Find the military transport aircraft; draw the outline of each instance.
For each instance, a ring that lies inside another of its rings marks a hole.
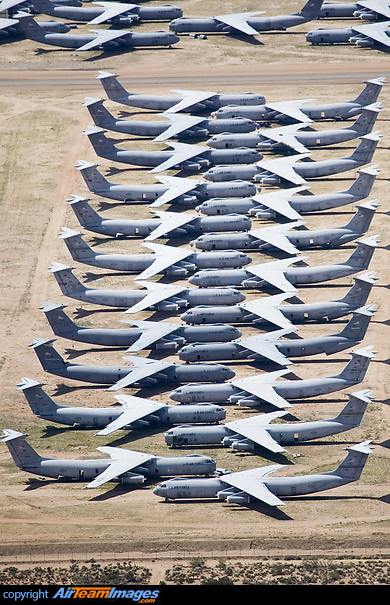
[[[241,471],[233,473],[226,471],[217,478],[195,479],[176,478],[165,481],[152,490],[155,495],[162,497],[167,501],[179,499],[186,499],[216,498],[231,504],[248,505],[252,502],[260,502],[272,506],[282,506],[286,505],[279,497],[299,496],[335,488],[349,483],[359,479],[367,459],[373,448],[369,445],[370,441],[366,441],[359,444],[347,447],[348,454],[335,470],[311,475],[268,477],[269,474],[283,467],[283,465],[274,465]]]
[[[216,364],[205,364],[181,365],[161,360],[131,356],[127,356],[122,359],[132,362],[133,366],[104,366],[76,364],[65,361],[52,345],[55,339],[35,338],[29,348],[35,351],[44,371],[67,379],[104,385],[113,385],[106,390],[115,391],[133,385],[153,385],[159,382],[168,383],[188,383],[189,381],[202,382],[209,380],[216,382],[222,382],[233,377],[236,373],[224,365]]]
[[[183,423],[214,423],[224,419],[226,415],[224,408],[211,404],[187,405],[171,405],[147,399],[126,395],[114,396],[121,407],[78,407],[56,404],[53,400],[42,388],[43,383],[24,377],[18,387],[25,397],[33,413],[43,420],[80,428],[101,428],[97,435],[108,435],[120,429],[126,430],[144,428],[150,425],[173,425]]]
[[[320,420],[308,422],[280,423],[271,424],[273,420],[284,416],[289,412],[281,411],[272,412],[210,426],[203,426],[185,425],[169,429],[164,435],[166,444],[172,447],[196,446],[201,445],[218,445],[230,448],[235,451],[254,451],[258,445],[274,453],[282,453],[287,451],[281,444],[289,444],[296,445],[306,441],[320,439],[347,431],[360,425],[367,407],[372,402],[371,390],[364,390],[349,393],[349,401],[336,417],[326,420]]]
[[[221,324],[202,326],[189,326],[178,323],[159,322],[136,320],[121,320],[136,327],[132,328],[119,329],[84,327],[76,325],[63,311],[65,305],[49,303],[43,303],[41,308],[53,331],[56,336],[76,341],[94,345],[120,347],[128,347],[127,352],[136,352],[146,349],[153,349],[171,352],[176,350],[181,346],[187,343],[202,342],[224,342],[236,339],[242,335],[241,331],[232,326]]]
[[[107,455],[111,458],[85,459],[78,460],[50,458],[39,455],[25,439],[29,435],[10,429],[4,429],[4,433],[0,440],[7,445],[16,465],[23,470],[30,473],[55,479],[63,478],[68,480],[91,481],[84,487],[89,488],[96,488],[109,481],[115,481],[126,484],[134,485],[143,484],[147,478],[163,476],[180,475],[209,475],[214,473],[217,465],[213,459],[198,454],[174,457],[164,457],[146,453],[108,446],[103,446],[96,449]]]
[[[0,39],[2,40],[13,36],[24,37],[24,35],[19,24],[19,20],[12,18],[0,18]],[[52,20],[48,21],[41,21],[36,23],[44,32],[49,33],[67,33],[72,29],[78,26],[71,26],[64,23],[57,21]]]
[[[89,303],[114,307],[125,307],[132,313],[147,309],[162,311],[176,311],[181,308],[198,304],[209,304],[232,305],[246,299],[243,294],[232,288],[198,289],[192,289],[184,285],[178,286],[171,284],[163,284],[155,282],[140,281],[136,283],[147,290],[111,290],[87,288],[80,282],[72,272],[72,267],[54,262],[49,270],[54,275],[63,295]]]
[[[259,407],[263,402],[278,408],[291,407],[290,400],[300,403],[302,399],[311,398],[349,388],[363,381],[371,360],[375,355],[371,345],[350,353],[352,357],[340,374],[334,376],[300,380],[288,380],[278,381],[279,378],[289,373],[290,369],[283,369],[275,371],[232,380],[228,382],[216,384],[185,384],[175,389],[170,395],[171,399],[184,403],[206,402],[213,403],[231,403],[246,407]]]
[[[390,47],[390,20],[377,23],[360,25],[339,29],[329,29],[321,28],[311,31],[306,34],[306,40],[313,45],[332,44],[353,44],[361,48],[370,48],[376,46]]]

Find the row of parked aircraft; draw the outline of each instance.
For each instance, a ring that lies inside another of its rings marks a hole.
[[[44,44],[83,51],[98,49],[106,50],[154,46],[163,47],[171,47],[180,41],[179,34],[223,34],[244,35],[250,37],[269,31],[281,31],[323,18],[339,18],[346,17],[369,21],[371,23],[340,29],[316,29],[306,33],[306,40],[314,45],[339,43],[348,44],[355,44],[360,47],[390,46],[389,29],[390,8],[388,3],[381,0],[371,0],[354,3],[323,3],[323,0],[308,0],[298,13],[273,16],[261,16],[265,11],[256,11],[240,13],[216,15],[209,17],[185,17],[181,8],[176,6],[164,5],[150,7],[116,2],[94,2],[87,6],[78,0],[22,0],[1,0],[0,11],[11,11],[11,19],[1,19],[0,28],[3,36],[21,34],[28,38]],[[32,12],[81,23],[85,22],[92,26],[104,24],[119,28],[150,21],[169,21],[169,31],[140,32],[119,29],[93,30],[85,34],[77,34],[69,33],[72,27],[60,22],[43,21],[38,23],[30,13],[20,12],[13,15],[15,7],[22,9],[27,6]]]
[[[274,220],[280,192],[283,208],[305,213],[305,206],[293,208],[297,188],[258,195],[256,185],[239,181],[240,194],[232,182],[222,183],[225,209],[204,215],[152,210],[157,219],[106,219],[97,214],[85,197],[73,196],[68,202],[83,228],[103,235],[141,238],[153,254],[124,255],[95,253],[78,231],[64,227],[60,235],[75,262],[138,275],[135,282],[144,289],[121,291],[87,288],[74,276],[72,267],[55,262],[50,268],[64,296],[94,304],[125,309],[130,316],[147,309],[171,313],[183,308],[182,322],[124,320],[132,328],[116,329],[78,326],[64,311],[64,305],[44,303],[42,309],[55,336],[89,344],[126,348],[130,354],[149,349],[176,352],[184,364],[129,355],[123,358],[132,366],[91,366],[66,362],[53,347],[54,339],[36,338],[31,346],[45,371],[67,379],[107,385],[108,392],[163,383],[176,386],[170,397],[181,405],[168,404],[126,395],[116,395],[120,407],[94,408],[57,405],[36,380],[25,377],[19,387],[36,416],[65,425],[98,428],[100,437],[124,428],[133,430],[153,424],[174,426],[164,434],[167,446],[214,445],[229,447],[236,451],[253,451],[258,445],[274,453],[286,452],[283,445],[334,435],[358,426],[372,397],[370,389],[350,393],[348,403],[336,417],[321,421],[270,424],[299,401],[353,387],[362,382],[374,354],[370,345],[351,352],[352,357],[339,375],[305,380],[278,380],[289,373],[290,357],[335,353],[361,344],[375,309],[367,301],[376,277],[375,271],[354,276],[355,283],[343,299],[322,303],[282,303],[298,293],[296,285],[323,282],[367,270],[379,236],[365,236],[377,207],[377,201],[361,202],[347,226],[322,231],[291,231],[295,223],[253,230],[250,215]],[[198,455],[164,457],[112,447],[97,448],[110,458],[73,461],[41,457],[26,441],[26,435],[6,428],[2,437],[19,468],[44,476],[74,478],[89,482],[86,487],[95,488],[111,480],[137,485],[152,477],[181,476],[156,486],[153,493],[166,499],[215,497],[230,503],[247,504],[253,499],[275,507],[284,504],[280,497],[310,493],[358,480],[370,450],[369,441],[350,447],[345,459],[334,471],[310,476],[267,478],[280,464],[234,473],[216,467],[216,462],[208,456]],[[162,184],[152,186],[122,187],[122,200],[151,202],[151,206],[176,203],[211,205],[216,192],[207,181],[176,177],[158,177]],[[182,91],[172,99],[124,93],[115,76],[103,73],[98,76],[113,96],[117,91],[130,102],[152,104],[156,112],[164,102],[164,111],[217,111],[223,107],[223,94]],[[247,251],[268,246],[292,255],[307,247],[341,244],[358,239],[357,247],[344,263],[310,267],[300,256],[254,265]],[[312,197],[318,211],[368,198],[378,172],[377,167],[360,168],[357,179],[347,192]],[[346,316],[352,316],[340,333],[321,337],[281,339],[297,331],[294,324]],[[369,80],[355,105],[356,115],[378,114],[377,98],[385,79]],[[235,378],[234,360],[278,365],[280,369],[242,378]],[[92,163],[80,162],[77,167],[91,190],[100,185],[111,187]],[[266,412],[244,419],[218,424],[226,418],[226,402]],[[245,338],[238,327],[219,322],[273,326],[277,330]],[[207,232],[213,237],[232,238],[231,245],[204,251],[197,243]],[[202,233],[189,249],[152,241]],[[158,273],[181,279],[192,273],[187,282],[201,287],[145,281]],[[246,288],[268,291],[271,286],[282,292],[247,301]],[[233,214],[228,205],[246,203],[245,214]],[[240,245],[235,237],[250,236],[256,245]],[[87,104],[103,108],[101,102]],[[229,361],[228,367],[215,361]],[[199,475],[214,475],[200,480]],[[211,288],[209,278],[216,280]]]

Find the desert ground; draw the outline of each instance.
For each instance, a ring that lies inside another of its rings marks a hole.
[[[24,376],[44,382],[46,391],[60,404],[98,406],[114,405],[116,399],[102,387],[62,380],[43,371],[33,351],[27,348],[36,337],[52,337],[51,330],[39,308],[43,301],[66,304],[69,315],[81,325],[122,327],[123,310],[106,309],[64,298],[48,269],[53,261],[72,264],[66,248],[58,236],[62,226],[80,228],[66,200],[73,194],[91,197],[92,206],[107,217],[148,217],[147,205],[126,205],[95,197],[88,192],[75,166],[78,160],[94,161],[111,182],[155,183],[149,172],[97,159],[83,131],[92,121],[82,103],[86,96],[105,97],[96,75],[100,69],[117,73],[128,91],[162,94],[176,88],[260,92],[272,100],[314,98],[323,103],[356,98],[365,79],[390,75],[388,54],[377,50],[348,47],[311,47],[305,42],[304,33],[319,26],[317,22],[277,34],[267,34],[250,44],[242,38],[210,36],[205,40],[183,37],[177,47],[114,54],[97,51],[84,54],[47,47],[25,39],[1,44],[0,62],[1,202],[1,354],[0,375],[2,427],[29,433],[29,441],[42,455],[70,458],[100,457],[97,446],[110,445],[163,455],[181,454],[181,450],[170,451],[164,444],[163,431],[120,431],[109,439],[95,437],[95,432],[55,426],[34,417],[17,385]],[[9,563],[9,557],[32,552],[38,561],[49,555],[147,552],[162,557],[165,552],[206,554],[213,551],[289,552],[297,549],[330,552],[351,549],[386,551],[389,547],[390,506],[389,393],[389,310],[388,213],[390,108],[389,90],[385,85],[380,96],[383,107],[375,127],[383,134],[372,163],[381,167],[370,198],[380,202],[369,233],[380,235],[381,241],[369,268],[379,277],[369,300],[378,307],[362,346],[373,345],[377,352],[363,383],[352,390],[371,389],[375,398],[358,429],[321,442],[289,447],[286,456],[267,456],[215,448],[194,450],[214,456],[219,466],[235,471],[276,463],[284,464],[281,475],[309,473],[333,469],[344,456],[347,445],[370,439],[375,448],[359,481],[319,495],[287,499],[285,508],[242,507],[211,500],[167,503],[153,495],[151,482],[138,490],[106,485],[92,493],[80,484],[33,478],[16,468],[4,444],[0,449],[0,520],[2,536],[0,552]],[[117,365],[125,353],[56,339],[54,345],[65,359],[87,364]],[[344,391],[295,405],[288,419],[304,420],[334,417],[348,399]],[[346,351],[335,356],[297,359],[292,371],[298,378],[336,375],[351,357]],[[122,289],[135,288],[132,275],[110,273],[77,264],[75,274],[92,287]],[[353,282],[351,277],[322,285],[302,288],[299,295],[305,302],[337,299],[345,294]],[[113,240],[85,233],[84,239],[100,252],[141,252],[140,240]],[[311,229],[346,224],[356,209],[350,206],[307,217],[306,226]],[[311,193],[346,191],[357,175],[350,172],[311,182]],[[339,249],[310,251],[308,261],[312,266],[346,259],[356,244],[348,244]],[[346,322],[345,318],[332,323],[301,326],[301,337],[337,332]],[[136,110],[107,101],[104,105],[117,116],[156,120],[155,114]],[[252,4],[208,2],[207,14],[256,10]],[[313,152],[314,160],[348,156],[355,147],[355,142]],[[155,149],[156,143],[108,134],[123,148]],[[273,14],[297,11],[297,2],[264,2],[261,8]],[[169,390],[145,389],[126,392],[169,402]],[[183,0],[180,4],[188,16],[206,13],[201,1]],[[249,416],[260,411],[226,405],[227,419]],[[254,364],[234,363],[237,377],[265,371]],[[170,321],[172,315],[144,313],[138,317]],[[253,263],[271,259],[266,255],[253,253]],[[333,123],[314,124],[318,130],[336,127]],[[246,327],[243,335],[254,333],[254,328]],[[259,295],[248,291],[248,299]]]

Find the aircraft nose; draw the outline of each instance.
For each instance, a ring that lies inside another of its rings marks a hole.
[[[188,277],[188,282],[193,285],[199,286],[201,281],[198,275],[196,274],[194,274],[194,275],[189,278]]]
[[[236,294],[236,298],[235,296],[236,301],[241,302],[242,302],[246,299],[245,295],[237,291]]]
[[[165,490],[159,486],[156,486],[153,490],[153,492],[155,495],[164,497],[165,493],[164,494]]]

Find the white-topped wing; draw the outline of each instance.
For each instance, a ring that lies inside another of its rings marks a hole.
[[[16,6],[23,3],[26,0],[2,0],[4,1],[0,2],[0,12],[2,12],[8,10],[8,9]]]
[[[255,201],[291,220],[301,219],[301,215],[291,207],[289,200],[292,196],[301,191],[309,189],[309,186],[302,185],[297,187],[279,191],[277,192],[272,192],[264,194],[260,194],[253,197]]]
[[[100,486],[108,481],[112,480],[155,457],[154,455],[113,447],[108,446],[98,447],[97,449],[102,452],[107,454],[112,458],[112,462],[108,468],[99,475],[91,482],[84,487],[88,488],[95,488]]]
[[[271,109],[294,119],[300,122],[312,122],[308,116],[300,110],[300,107],[306,103],[313,102],[317,99],[299,99],[301,100],[284,101],[272,103],[266,103],[266,106]]]
[[[294,263],[305,259],[307,256],[297,256],[292,258],[274,261],[269,263],[264,263],[247,267],[246,270],[256,276],[282,291],[291,293],[299,291],[285,278],[285,272],[290,265]]]
[[[165,112],[159,115],[167,118],[171,121],[171,125],[162,133],[152,140],[155,142],[162,142],[176,136],[181,133],[196,126],[201,123],[205,121],[205,117],[190,116],[171,114],[169,112]]]
[[[0,30],[6,29],[7,28],[18,24],[19,22],[18,20],[14,19],[4,18],[0,18]]]
[[[286,234],[290,229],[300,226],[305,223],[303,221],[297,221],[280,225],[279,224],[269,227],[249,231],[250,235],[259,239],[289,254],[299,254],[299,250],[290,242]]]
[[[127,352],[138,352],[148,347],[152,344],[170,334],[182,326],[177,323],[158,322],[135,320],[121,320],[125,322],[138,327],[142,330],[142,334],[135,343],[132,344],[127,350]]]
[[[280,352],[274,343],[278,340],[279,337],[291,332],[290,327],[285,329],[279,330],[266,334],[252,336],[236,340],[235,342],[253,352],[262,356],[282,366],[289,365],[293,363],[284,355]]]
[[[148,294],[140,301],[124,312],[127,313],[136,313],[171,297],[177,295],[188,288],[181,286],[183,287],[172,285],[162,284],[154,282],[138,281],[137,282],[140,286],[147,288]]]
[[[275,392],[273,386],[276,379],[288,373],[291,370],[285,369],[277,371],[255,376],[248,377],[231,381],[232,384],[238,388],[248,392],[278,408],[287,408],[292,406],[289,402]]]
[[[220,478],[223,482],[242,491],[251,496],[271,506],[284,506],[284,503],[267,488],[263,481],[264,477],[273,472],[283,467],[283,465],[271,465],[269,466],[223,475]]]
[[[360,8],[361,7],[367,8],[378,14],[390,19],[390,6],[388,0],[359,0],[358,4]],[[1,9],[1,4],[0,7]]]
[[[121,30],[89,30],[93,33],[96,34],[96,38],[93,40],[87,43],[77,50],[82,51],[92,50],[101,46],[108,42],[118,39],[126,35],[131,34],[131,31]]]
[[[182,96],[182,99],[176,104],[170,108],[166,110],[166,113],[176,113],[180,111],[183,111],[196,104],[212,98],[217,94],[216,92],[191,90],[173,89],[172,91]]]
[[[137,279],[148,279],[153,276],[164,271],[166,269],[192,255],[193,251],[160,244],[148,243],[141,244],[152,250],[156,253],[156,258],[151,265],[140,274]]]
[[[232,14],[220,15],[214,17],[214,19],[218,20],[225,24],[234,28],[248,35],[257,35],[260,33],[249,25],[247,21],[250,17],[255,15],[264,14],[265,11],[255,11],[251,12],[248,12]]]
[[[171,231],[184,225],[198,218],[198,216],[194,214],[179,213],[175,212],[159,211],[151,210],[151,213],[158,217],[162,221],[160,225],[155,229],[145,238],[145,242],[154,240],[164,236]]]
[[[89,25],[95,25],[103,23],[110,19],[123,14],[132,10],[138,5],[134,4],[128,4],[112,2],[93,2],[93,5],[100,6],[106,10],[103,13],[95,18],[89,22]],[[134,13],[134,19],[137,20],[138,16]]]
[[[273,419],[284,416],[288,412],[282,411],[278,411],[242,419],[226,423],[225,426],[247,439],[249,439],[255,443],[275,453],[281,453],[286,451],[267,431],[266,427]]]
[[[152,174],[158,173],[171,168],[175,167],[175,166],[200,155],[211,150],[204,146],[194,145],[182,143],[168,143],[174,150],[171,157],[150,171],[148,171]]]
[[[167,176],[160,176],[156,178],[160,181],[159,182],[168,186],[169,188],[166,192],[157,198],[149,207],[152,208],[158,207],[171,202],[180,196],[191,191],[199,185],[205,182],[204,181],[179,177]]]
[[[390,30],[389,31],[390,24],[390,20],[385,22],[377,23],[358,26],[354,26],[352,29],[356,32],[363,35],[368,37],[377,42],[388,47],[390,46]]]
[[[160,361],[147,358],[141,358],[130,356],[126,356],[122,358],[135,364],[133,368],[129,368],[129,373],[123,378],[107,389],[109,391],[115,391],[129,386],[143,379],[151,376],[154,374],[162,371],[173,365],[173,363],[160,360]]]
[[[261,161],[257,163],[259,167],[281,178],[290,182],[295,185],[300,185],[307,184],[307,181],[301,177],[294,169],[294,165],[300,160],[311,156],[310,152],[307,154],[301,154],[265,161]]]
[[[166,404],[133,396],[122,395],[115,397],[124,407],[123,413],[116,419],[95,435],[106,436],[138,420],[143,418],[148,415],[156,412],[166,405]]]
[[[293,149],[298,153],[308,153],[309,149],[307,148],[301,143],[296,139],[295,134],[297,131],[307,126],[313,122],[311,121],[309,122],[301,123],[289,125],[278,128],[267,129],[258,131],[258,135],[259,134],[271,140],[276,142],[281,143]]]
[[[240,303],[240,307],[251,313],[256,315],[271,323],[273,323],[281,328],[294,328],[293,324],[285,317],[278,307],[285,299],[294,296],[295,292],[285,292],[277,295],[264,297],[264,298],[252,300],[244,303]]]

